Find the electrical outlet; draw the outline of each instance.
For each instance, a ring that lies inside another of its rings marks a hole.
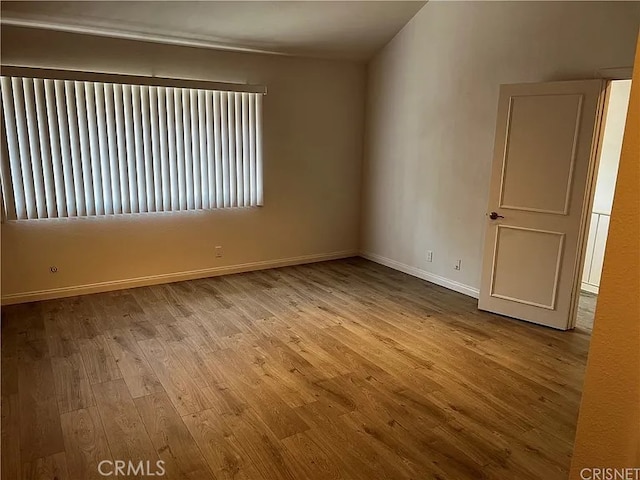
[[[455,264],[454,267],[455,270],[461,270],[461,261],[462,260],[458,259]]]
[[[433,252],[431,251],[427,251],[427,262],[433,262]]]
[[[215,257],[218,258],[222,258],[223,256],[223,251],[222,246],[215,246]]]

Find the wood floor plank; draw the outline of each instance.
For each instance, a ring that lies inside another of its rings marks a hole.
[[[133,295],[128,290],[108,292],[99,296],[92,295],[88,297],[90,303],[95,313],[96,319],[101,326],[102,331],[126,328],[136,321],[143,314],[143,310]]]
[[[155,326],[162,324],[175,322],[175,319],[169,310],[165,302],[162,301],[162,297],[157,287],[149,287],[147,288],[137,289],[135,292],[136,299],[142,310],[142,313],[138,314],[137,321],[147,321],[151,323]]]
[[[218,310],[217,312],[197,315],[195,321],[206,329],[213,337],[218,339],[239,334],[243,332],[240,326],[241,324],[235,320],[240,316],[226,310]]]
[[[348,259],[4,307],[2,314],[2,478],[103,479],[96,467],[100,460],[165,461],[166,478],[250,480],[401,479],[565,479],[568,473],[590,335],[589,320],[581,318],[575,331],[560,332],[478,311],[476,300],[362,259]],[[580,309],[580,316],[593,311],[592,306]]]
[[[74,338],[66,334],[50,334],[47,336],[47,340],[49,351],[49,356],[54,357],[65,358],[80,353],[78,344]]]
[[[252,369],[272,390],[277,391],[282,400],[290,406],[295,407],[316,401],[317,391],[316,382],[322,379],[313,371],[313,367],[303,358],[298,355],[285,344],[271,337],[267,342],[261,341],[255,343],[250,347],[253,353],[252,360],[249,365]]]
[[[249,408],[236,415],[223,415],[223,420],[233,435],[229,440],[236,444],[236,448],[241,451],[255,469],[264,479],[285,480],[296,480],[289,465],[287,457],[283,453],[284,448],[272,430],[261,419],[253,409]]]
[[[216,337],[207,330],[203,324],[203,320],[197,317],[190,317],[182,322],[184,331],[187,335],[184,339],[184,343],[191,345],[194,350],[206,352],[211,352],[220,349],[221,347]]]
[[[137,343],[133,334],[127,329],[111,330],[105,335],[106,341],[125,382],[133,398],[163,391],[163,388]]]
[[[19,366],[19,410],[21,458],[23,462],[29,462],[58,453],[64,450],[59,413],[55,391],[53,371],[50,358],[22,360]]]
[[[113,461],[107,442],[104,430],[97,406],[92,406],[85,409],[81,409],[62,414],[61,418],[68,468],[71,479],[96,480],[104,478],[100,473],[98,469],[100,462],[107,461]]]
[[[122,379],[112,381],[96,384],[92,386],[98,409],[105,433],[110,451],[114,460],[131,461],[135,463],[149,461],[154,467],[159,459],[126,385]]]
[[[79,339],[78,344],[89,380],[90,384],[94,384],[106,382],[117,379],[122,378],[122,375],[110,350],[104,335],[100,335],[95,337],[87,339]]]
[[[64,413],[94,405],[95,403],[81,356],[78,352],[65,357],[52,357],[52,366],[54,379],[58,402],[59,412]]]
[[[152,322],[142,319],[137,319],[131,323],[125,330],[130,332],[134,339],[137,341],[150,339],[158,337],[158,333]]]
[[[331,354],[316,344],[311,336],[307,334],[304,329],[298,329],[293,332],[290,328],[283,331],[278,338],[286,342],[289,347],[314,366],[319,375],[329,378],[349,373],[349,368],[340,363],[335,362]],[[287,336],[284,336],[285,332]]]
[[[101,333],[100,326],[92,310],[86,301],[73,298],[62,304],[56,304],[52,301],[47,303],[47,311],[44,318],[44,324],[51,356],[65,357],[79,352],[78,346],[75,340],[93,338]]]
[[[196,443],[166,394],[162,393],[155,393],[134,400],[143,422],[154,446],[161,460],[165,462],[164,467],[170,477],[178,479],[206,480],[215,478],[206,463]]]
[[[207,396],[212,410],[221,415],[237,415],[249,407],[245,400],[244,400],[230,388],[226,385],[220,384],[212,387],[206,387],[202,389],[203,393]]]
[[[400,423],[384,422],[360,413],[358,410],[344,416],[343,421],[349,431],[353,430],[359,434],[371,439],[371,450],[368,454],[371,460],[377,464],[377,470],[390,471],[387,463],[398,469],[398,473],[390,474],[409,478],[413,478],[422,476],[450,478],[474,478],[479,480],[483,478],[481,467],[473,464],[464,451],[454,451],[450,458],[433,446],[432,432],[416,429],[409,434],[401,428]],[[464,468],[451,468],[460,466]]]
[[[215,473],[215,478],[223,480],[231,479],[246,480],[270,480],[261,475],[239,447],[232,431],[223,421],[223,416],[212,410],[206,410],[183,417],[184,421],[203,454],[210,468]]]
[[[230,349],[223,349],[212,354],[213,358],[217,359],[218,363],[225,366],[223,372],[228,384],[252,406],[262,420],[274,433],[279,439],[304,431],[309,428],[301,418],[257,375],[250,369],[242,355]]]
[[[20,448],[20,414],[18,394],[17,393],[6,395],[2,391],[1,420],[1,447],[2,455],[0,460],[1,466],[1,478],[8,479],[18,479],[22,477],[22,460]]]
[[[214,386],[209,384],[208,371],[204,356],[199,351],[197,345],[190,341],[192,337],[187,337],[177,342],[166,342],[165,344],[171,351],[175,357],[189,373],[192,380],[201,388]]]
[[[18,394],[18,366],[19,360],[17,355],[12,356],[2,356],[0,365],[1,373],[1,391],[3,396],[7,395]]]
[[[294,473],[296,478],[302,478],[312,480],[337,479],[347,479],[354,478],[348,475],[348,468],[339,458],[330,456],[319,446],[310,439],[305,431],[287,438],[282,441],[287,453],[284,455],[291,455],[290,467]]]
[[[70,480],[71,478],[68,472],[65,452],[58,452],[60,453],[37,459],[31,462],[24,463],[22,480]]]
[[[152,339],[139,342],[138,343],[151,367],[180,415],[186,415],[212,407],[207,398],[193,380],[190,375],[169,348],[158,340]]]
[[[394,479],[404,479],[411,478],[411,473],[403,466],[399,465],[397,456],[390,460],[387,452],[382,453],[382,448],[369,440],[366,435],[353,429],[345,428],[344,422],[341,419],[324,424],[320,427],[311,429],[305,432],[315,443],[321,445],[328,451],[330,456],[344,459],[345,464],[351,467],[351,475],[355,478],[377,478],[389,480]],[[353,448],[353,445],[358,445],[358,448]]]

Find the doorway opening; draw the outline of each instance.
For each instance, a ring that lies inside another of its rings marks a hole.
[[[605,250],[621,151],[630,93],[631,80],[611,80],[608,86],[607,102],[604,118],[604,128],[599,149],[593,200],[590,214],[587,240],[580,289],[580,295],[576,323],[576,328],[591,332],[593,323],[604,259]]]

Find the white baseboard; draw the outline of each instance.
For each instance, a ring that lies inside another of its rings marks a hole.
[[[148,276],[64,287],[45,290],[15,293],[2,296],[1,303],[7,305],[59,298],[138,287],[202,278],[274,268],[347,258],[357,256],[359,252],[350,250],[323,254],[318,254],[255,262],[234,265]]]
[[[588,293],[597,294],[599,293],[599,287],[591,284],[586,283],[582,282],[584,283],[581,283],[581,290],[588,292]]]
[[[416,267],[410,266],[382,256],[368,252],[360,252],[360,256],[369,260],[422,279],[438,285],[474,298],[479,298],[479,289],[446,278],[423,270]]]

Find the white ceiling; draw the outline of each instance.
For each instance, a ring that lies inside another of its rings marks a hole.
[[[389,41],[426,2],[422,1],[199,1],[94,1],[84,2],[62,1],[27,1],[19,2],[1,1],[2,24],[15,24],[82,32],[111,36],[249,51],[359,60],[367,60]]]

